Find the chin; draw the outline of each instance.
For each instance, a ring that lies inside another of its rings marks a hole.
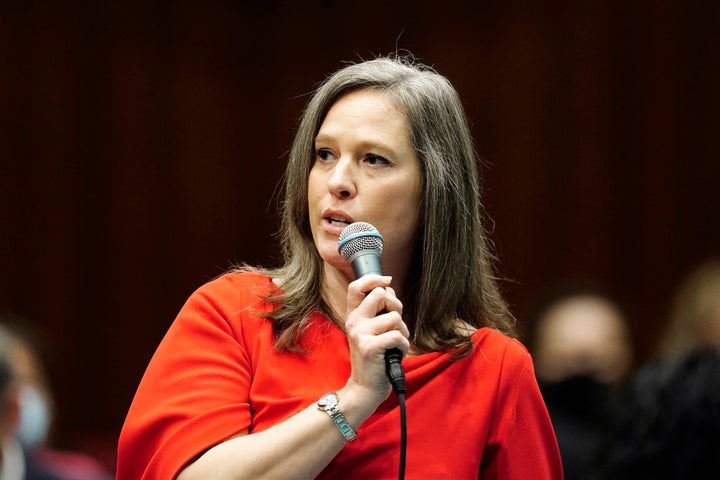
[[[339,263],[347,263],[340,254],[337,249],[337,242],[325,241],[318,245],[316,241],[316,248],[320,257],[324,262],[332,265],[336,265]]]

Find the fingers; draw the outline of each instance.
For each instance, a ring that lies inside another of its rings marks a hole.
[[[351,283],[348,288],[346,327],[349,336],[359,342],[365,336],[370,336],[364,340],[373,345],[375,349],[399,348],[404,354],[409,347],[408,341],[409,331],[402,319],[402,304],[396,296],[394,291],[389,285],[391,278],[377,275],[366,275]]]
[[[346,312],[349,316],[354,310],[359,309],[365,314],[369,316],[374,316],[384,310],[402,312],[402,304],[396,296],[394,290],[390,285],[392,278],[388,276],[371,275],[367,275],[350,283],[348,287]]]
[[[358,307],[373,290],[377,288],[381,289],[385,289],[389,288],[393,277],[371,274],[360,277],[348,285],[347,300],[347,306],[348,312]]]
[[[361,351],[365,351],[369,355],[373,355],[384,354],[384,351],[391,348],[399,348],[404,354],[409,350],[408,330],[399,313],[395,312],[386,312],[371,318],[359,316],[355,316],[351,324],[347,325],[348,337],[351,343],[357,345]]]

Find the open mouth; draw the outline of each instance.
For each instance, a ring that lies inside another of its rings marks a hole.
[[[352,223],[352,221],[344,217],[338,216],[327,216],[329,217],[325,217],[325,221],[334,226],[340,227],[344,227]]]

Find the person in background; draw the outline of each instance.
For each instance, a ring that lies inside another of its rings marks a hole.
[[[16,472],[25,471],[24,476],[18,477],[26,480],[41,479],[53,480],[110,480],[113,476],[100,462],[85,453],[51,448],[48,443],[49,435],[55,414],[54,400],[45,371],[43,361],[33,338],[23,326],[26,322],[14,315],[4,314],[0,316],[0,358],[8,367],[12,381],[5,397],[3,417],[8,419],[7,424],[12,426],[12,430],[3,429],[5,444],[13,455],[9,456]],[[7,477],[0,475],[0,480],[9,480],[15,476],[9,473]]]
[[[25,390],[24,380],[16,367],[14,359],[16,340],[13,334],[4,326],[0,324],[0,480],[67,480],[45,467],[23,444],[23,440],[18,435],[24,421],[26,433],[32,430],[27,422],[31,415],[27,414],[27,397]]]
[[[477,159],[460,97],[445,77],[408,57],[394,56],[350,64],[328,77],[310,99],[301,119],[289,157],[281,216],[282,267],[270,269],[244,266],[207,283],[190,296],[157,349],[137,389],[119,439],[117,480],[282,478],[361,479],[408,478],[412,479],[561,480],[561,463],[553,429],[535,379],[532,360],[525,347],[514,338],[513,318],[497,286],[492,254],[482,219]],[[346,227],[360,221],[374,226],[383,237],[382,272],[356,277],[351,264],[338,251],[338,239]],[[395,347],[402,353],[406,379],[407,470],[401,469],[401,397],[394,395],[386,373],[385,352]],[[254,150],[258,163],[266,152]]]
[[[720,347],[707,345],[696,345],[681,354],[655,359],[642,367],[633,380],[629,398],[612,430],[612,441],[607,455],[605,480],[716,480],[720,472]]]
[[[607,455],[607,480],[645,480],[716,479],[720,470],[720,370],[720,259],[712,257],[698,264],[677,286],[668,311],[669,320],[654,357],[640,368],[632,380],[630,394],[612,431],[613,440]]]
[[[610,425],[619,413],[619,407],[622,403],[627,381],[634,367],[634,350],[630,324],[626,313],[612,297],[594,285],[584,282],[571,282],[559,286],[542,296],[529,318],[533,328],[529,344],[536,366],[536,374],[557,435],[566,479],[571,480],[602,478],[604,457],[610,433]]]
[[[666,328],[661,338],[657,355],[662,357],[683,355],[698,346],[713,345],[720,347],[720,258],[711,257],[701,262],[683,279],[673,295],[673,302],[669,310],[669,317]]]
[[[24,480],[25,461],[22,449],[14,434],[19,415],[19,401],[17,391],[17,382],[7,357],[7,339],[0,330],[0,479],[7,480]]]

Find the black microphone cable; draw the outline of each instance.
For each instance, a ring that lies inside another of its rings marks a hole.
[[[400,450],[398,479],[403,480],[405,475],[407,440],[406,409],[406,393],[407,389],[404,372],[401,362],[402,358],[402,353],[398,348],[386,350],[385,354],[386,372],[389,379],[397,396],[399,404],[400,422]]]

